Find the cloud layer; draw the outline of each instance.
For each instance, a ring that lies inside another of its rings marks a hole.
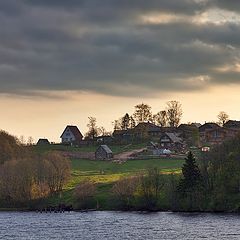
[[[0,93],[31,95],[35,96],[36,92],[69,90],[80,91],[92,91],[105,94],[123,96],[134,96],[155,95],[163,92],[203,90],[211,86],[227,84],[240,84],[240,54],[239,50],[240,40],[240,8],[234,0],[219,1],[197,0],[130,0],[81,0],[51,0],[32,1],[4,0],[0,2],[0,19],[1,23],[0,34]]]

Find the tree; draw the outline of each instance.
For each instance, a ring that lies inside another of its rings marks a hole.
[[[142,103],[143,104],[139,104],[135,106],[135,111],[133,115],[136,122],[138,123],[145,122],[153,120],[152,119],[151,107],[149,105]]]
[[[131,207],[131,203],[134,198],[134,194],[136,190],[139,183],[139,178],[137,177],[126,177],[128,178],[123,178],[116,182],[113,186],[112,190],[114,194],[120,201],[122,205],[128,209]]]
[[[144,204],[146,209],[151,210],[156,209],[159,198],[159,194],[165,183],[163,178],[158,168],[152,168],[154,169],[149,169],[146,176],[142,175],[140,179],[140,192],[143,198]]]
[[[166,110],[167,114],[168,123],[170,126],[171,127],[177,127],[179,124],[183,113],[181,103],[177,101],[169,101],[168,103],[167,101],[167,106]]]
[[[182,168],[182,174],[183,176],[179,183],[178,189],[180,193],[183,197],[187,197],[190,201],[188,206],[191,211],[195,205],[196,201],[196,198],[201,189],[203,185],[202,176],[200,172],[199,168],[193,155],[192,152],[189,152],[187,158],[185,158],[185,162]]]
[[[153,116],[153,119],[155,124],[160,126],[161,127],[166,127],[167,125],[167,112],[165,111],[161,111],[159,112]]]
[[[85,180],[78,184],[74,190],[74,196],[77,202],[78,207],[81,208],[87,208],[90,206],[89,202],[91,201],[88,201],[92,198],[96,191],[96,184],[88,180]]]
[[[33,145],[34,140],[32,136],[29,136],[27,141],[27,145],[31,145],[29,146]]]
[[[129,123],[129,128],[132,129],[136,126],[136,123],[133,117],[134,116],[130,116]]]
[[[100,136],[105,136],[107,133],[106,129],[102,126],[103,127],[99,127],[98,130],[98,132],[102,135]]]
[[[229,116],[226,112],[223,111],[219,112],[219,113],[217,117],[220,125],[222,126],[229,120]]]
[[[119,120],[114,120],[112,123],[114,127],[113,127],[115,132],[115,130],[121,130],[121,119],[117,119]]]
[[[57,152],[50,152],[45,155],[45,173],[46,177],[45,178],[50,189],[50,193],[58,192],[62,191],[62,189],[64,185],[69,179],[71,174],[71,170],[70,161],[59,153]]]
[[[129,128],[130,124],[130,117],[128,113],[127,113],[122,117],[121,121],[122,119],[121,124],[121,129],[123,130],[127,130]]]
[[[4,131],[0,131],[0,164],[2,164],[6,161],[12,160],[17,158],[21,158],[25,156],[26,154],[26,148],[25,148],[22,146],[17,138],[8,134],[8,133]]]
[[[87,133],[86,134],[87,137],[93,140],[94,138],[98,136],[98,129],[96,123],[97,121],[95,117],[88,117],[89,121],[89,124],[88,122],[87,126],[89,129]]]

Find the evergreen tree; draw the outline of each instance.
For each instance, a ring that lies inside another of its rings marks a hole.
[[[182,170],[183,178],[180,180],[178,188],[179,191],[181,196],[186,198],[188,201],[188,210],[193,210],[199,197],[199,195],[202,189],[203,184],[202,183],[202,176],[200,171],[192,152],[189,152],[187,158],[185,158],[185,163],[182,168]]]

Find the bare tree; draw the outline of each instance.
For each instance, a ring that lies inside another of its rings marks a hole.
[[[219,113],[217,117],[220,125],[222,126],[229,120],[229,116],[226,112],[223,111],[219,112]]]
[[[113,187],[112,190],[115,196],[120,200],[124,207],[125,207],[129,208],[134,197],[134,194],[136,190],[139,183],[139,177],[129,177],[127,178],[123,178],[116,182]]]
[[[159,196],[159,194],[165,183],[164,179],[160,173],[159,169],[157,168],[152,168],[154,169],[150,169],[147,171],[147,175],[142,175],[140,178],[140,192],[142,196],[144,201],[145,207],[149,209],[153,209],[156,208],[158,202]]]
[[[88,122],[87,126],[89,129],[87,133],[86,134],[87,137],[91,139],[93,139],[98,136],[98,132],[97,123],[96,125],[97,121],[95,117],[88,117],[89,121],[89,124]]]
[[[130,122],[130,117],[128,113],[127,113],[122,117],[121,121],[122,119],[121,124],[121,129],[123,130],[127,130],[129,128]]]
[[[27,145],[31,145],[29,146],[33,145],[34,140],[32,136],[29,136],[27,141]]]
[[[77,201],[77,205],[81,207],[85,207],[85,209],[88,205],[89,200],[93,197],[96,191],[96,186],[93,182],[88,180],[85,180],[78,184],[74,190],[74,196]]]
[[[139,104],[135,106],[135,111],[133,115],[136,122],[138,123],[145,122],[153,120],[152,119],[151,107],[147,104],[141,103],[143,104]]]
[[[46,180],[52,194],[54,192],[61,192],[64,185],[70,178],[71,168],[70,163],[68,159],[57,152],[50,152],[45,155],[45,164]]]
[[[162,127],[166,127],[167,125],[167,112],[165,111],[161,111],[159,112],[153,116],[153,119],[155,124],[160,126]]]
[[[117,119],[119,120],[115,120],[112,122],[114,130],[121,130],[121,119]]]
[[[107,133],[106,129],[102,126],[98,128],[98,131],[101,136],[103,136],[107,135]]]
[[[133,116],[130,116],[129,123],[129,128],[132,129],[136,126],[136,123]]]
[[[182,106],[180,102],[176,101],[169,101],[168,103],[167,101],[167,106],[166,110],[167,114],[168,123],[170,127],[177,127],[179,124],[183,113],[182,108]]]
[[[19,137],[19,141],[21,145],[25,145],[26,143],[25,137],[22,135]]]

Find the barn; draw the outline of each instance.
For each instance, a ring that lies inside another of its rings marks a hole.
[[[95,159],[100,160],[111,160],[113,157],[113,153],[111,149],[106,145],[100,145],[97,149],[95,153]]]

